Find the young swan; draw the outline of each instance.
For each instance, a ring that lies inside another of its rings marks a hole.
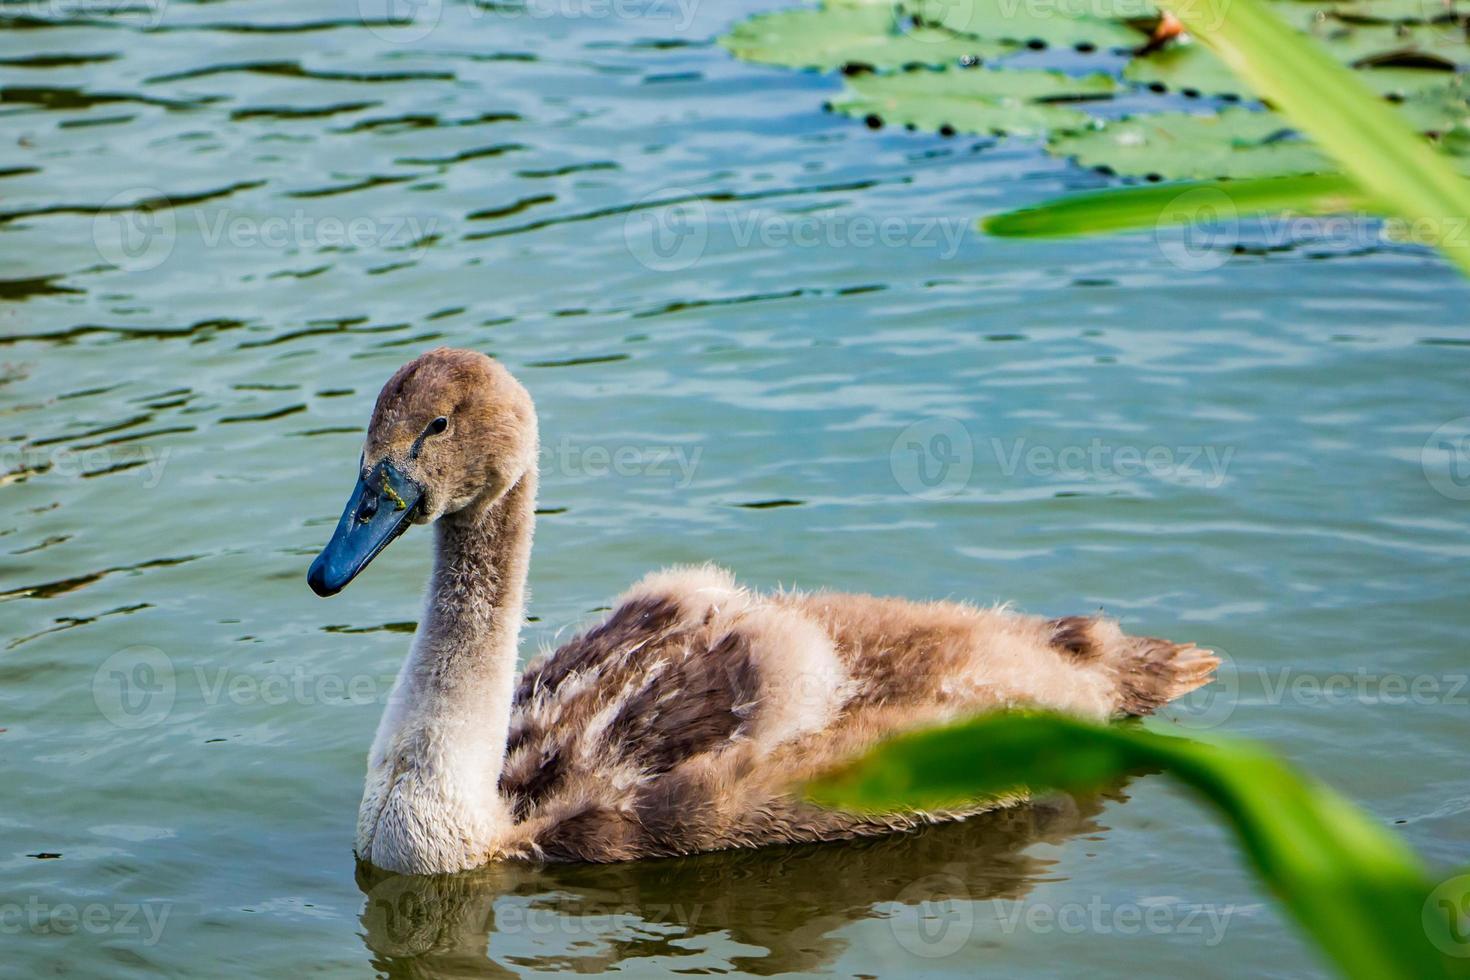
[[[514,676],[533,526],[537,478],[537,422],[530,396],[502,366],[478,352],[438,348],[399,368],[378,396],[366,438],[358,482],[330,542],[310,568],[309,585],[322,597],[337,593],[410,523],[435,525],[436,555],[424,613],[370,753],[356,840],[358,857],[393,872],[448,873],[500,860],[612,861],[777,843],[849,838],[957,818],[998,804],[994,801],[962,811],[858,816],[814,808],[790,792],[791,785],[862,751],[895,731],[997,707],[1042,706],[1093,719],[1145,714],[1206,682],[1218,661],[1208,650],[1123,634],[1111,620],[1083,617],[1048,620],[996,609],[830,593],[755,595],[713,565],[653,573],[628,591],[605,620]]]

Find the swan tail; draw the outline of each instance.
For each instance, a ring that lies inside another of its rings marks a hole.
[[[1123,633],[1115,621],[1107,618],[1074,616],[1050,621],[1054,631],[1052,643],[1079,662],[1096,664],[1108,672],[1116,681],[1115,713],[1124,716],[1148,715],[1170,702],[1208,683],[1220,661],[1213,651],[1200,648],[1193,643],[1177,644],[1161,638],[1133,636]]]

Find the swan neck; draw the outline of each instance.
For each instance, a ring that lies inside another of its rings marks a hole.
[[[527,473],[517,484],[477,515],[451,514],[435,522],[436,549],[425,620],[425,637],[434,640],[434,652],[444,668],[454,668],[461,657],[481,663],[491,654],[507,656],[514,663],[525,604],[525,591],[534,518],[535,473]],[[460,671],[449,669],[445,678],[461,678]]]
[[[421,706],[429,708],[431,726],[441,728],[446,739],[470,741],[478,747],[480,771],[488,778],[498,779],[508,730],[520,631],[524,618],[527,576],[534,522],[536,474],[531,470],[507,492],[476,515],[450,514],[436,522],[435,560],[423,624],[415,644],[412,688]]]
[[[424,614],[373,743],[358,821],[357,854],[387,870],[420,873],[459,870],[483,863],[510,819],[497,790],[509,729],[520,626],[523,620],[536,491],[534,469],[489,506],[442,517],[435,524],[435,561]]]

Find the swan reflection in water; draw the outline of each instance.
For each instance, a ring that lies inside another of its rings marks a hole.
[[[1124,799],[1121,784],[1089,797],[1059,796],[905,834],[856,841],[712,853],[683,858],[614,864],[498,865],[456,875],[402,876],[359,865],[356,879],[367,897],[361,918],[372,963],[380,975],[397,978],[510,976],[541,971],[594,973],[649,956],[672,968],[721,957],[699,941],[703,936],[724,952],[723,967],[757,975],[821,969],[846,950],[841,927],[864,919],[893,919],[893,946],[922,959],[956,951],[970,939],[975,921],[989,913],[967,902],[1023,898],[1054,862],[1025,852],[1031,844],[1060,842],[1106,829],[1096,821],[1106,801]]]

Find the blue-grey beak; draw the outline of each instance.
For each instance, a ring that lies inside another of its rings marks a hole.
[[[317,596],[326,597],[338,593],[390,543],[405,531],[417,513],[423,488],[405,476],[386,459],[359,479],[330,540],[308,570],[308,583]]]

